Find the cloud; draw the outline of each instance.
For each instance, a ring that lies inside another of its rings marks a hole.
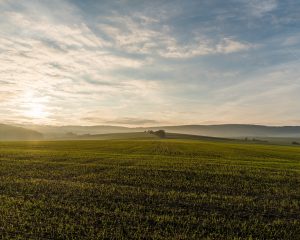
[[[292,46],[300,44],[300,34],[294,34],[296,35],[289,36],[284,39],[282,43],[283,46]]]
[[[251,14],[256,17],[261,17],[266,14],[273,11],[278,7],[278,3],[277,0],[248,0],[246,1],[248,5],[250,10],[250,14]]]
[[[74,108],[83,105],[89,105],[108,98],[122,90],[128,93],[133,91],[138,95],[138,79],[127,82],[121,79],[116,79],[110,74],[111,70],[126,68],[139,68],[144,65],[144,61],[128,57],[120,56],[111,52],[106,48],[110,45],[100,37],[94,34],[92,30],[84,23],[79,18],[76,14],[72,14],[73,9],[71,6],[66,14],[74,18],[72,22],[64,21],[55,22],[49,15],[44,14],[34,15],[31,8],[20,11],[6,10],[2,16],[5,20],[0,23],[0,28],[7,30],[0,35],[1,50],[0,60],[1,70],[0,74],[1,82],[1,100],[6,100],[0,104],[1,109],[14,111],[9,115],[19,119],[23,116],[25,118],[28,111],[28,103],[34,99],[34,105],[43,104],[44,111],[50,113],[48,118],[39,121],[53,121],[50,119],[61,121],[58,112],[68,105]],[[41,92],[48,99],[46,104],[39,96]],[[13,99],[7,94],[14,91]],[[30,91],[32,94],[31,99],[26,97]],[[91,99],[81,98],[88,95]]]
[[[139,23],[138,21],[134,21],[132,18],[124,16],[125,17],[118,16],[113,17],[109,17],[109,23],[104,24],[102,23],[98,24],[99,29],[105,33],[114,43],[113,47],[117,47],[121,49],[129,52],[140,53],[150,53],[152,49],[156,48],[156,44],[153,40],[159,37],[160,34],[156,31],[146,28],[152,23],[156,21],[152,20],[148,20],[151,18],[144,16],[140,16],[139,19],[147,19],[146,23]]]
[[[112,124],[130,125],[134,125],[134,126],[138,125],[161,124],[161,120],[157,121],[158,120],[146,119],[132,118],[128,117],[130,118],[124,118],[116,119],[111,121],[107,121],[107,123]]]
[[[167,58],[184,58],[182,59],[200,56],[214,55],[219,54],[227,54],[239,52],[249,50],[255,46],[248,43],[244,43],[234,40],[230,38],[225,38],[216,43],[209,40],[198,40],[197,42],[190,45],[182,46],[178,45],[175,41],[170,41],[166,49],[161,51],[161,55]]]
[[[10,98],[14,96],[14,93],[13,92],[5,91],[1,91],[0,89],[0,101],[6,101]]]
[[[298,34],[296,30],[299,23],[297,3],[291,0],[285,5],[273,0],[258,1],[254,0],[212,1],[163,1],[142,1],[134,3],[121,1],[118,8],[109,1],[101,3],[94,1],[85,2],[64,0],[42,1],[31,0],[21,1],[6,0],[0,2],[0,100],[1,120],[10,121],[33,121],[37,123],[57,124],[68,123],[71,119],[73,124],[83,124],[102,123],[110,124],[155,125],[159,123],[182,124],[203,122],[254,121],[266,121],[270,119],[283,122],[287,119],[300,119],[295,102],[299,102],[298,86],[299,72],[295,65],[299,64]],[[48,116],[39,119],[28,116],[34,105],[43,110]]]
[[[248,50],[255,47],[252,45],[248,43],[243,43],[229,38],[225,38],[217,45],[216,50],[217,53],[222,53],[226,54],[227,53],[231,53]]]
[[[143,126],[147,125],[147,126],[160,124],[162,123],[161,120],[146,119],[134,118],[131,117],[119,118],[111,120],[106,120],[100,117],[89,117],[87,118],[83,118],[83,120],[89,121],[94,123],[97,124],[101,123],[102,124],[116,125],[129,126]]]
[[[233,37],[228,37],[217,40],[209,38],[205,36],[197,36],[197,34],[192,34],[190,43],[180,43],[172,33],[171,29],[166,25],[162,25],[157,29],[158,20],[140,15],[138,20],[128,16],[110,16],[107,23],[102,23],[98,24],[98,28],[112,41],[112,46],[118,49],[129,53],[142,54],[154,56],[157,55],[166,58],[174,58],[183,59],[216,54],[226,54],[249,50],[254,47],[249,43],[244,43],[234,39]],[[140,19],[149,19],[145,22],[141,23]]]

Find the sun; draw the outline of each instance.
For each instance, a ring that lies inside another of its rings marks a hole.
[[[23,109],[23,115],[31,119],[43,119],[47,118],[49,114],[47,111],[46,104],[47,102],[45,97],[41,96],[40,97],[37,93],[30,89],[29,89],[25,91],[23,96],[22,99],[23,104],[21,105]]]
[[[36,103],[30,103],[29,105],[28,103],[28,108],[26,114],[29,117],[33,118],[37,118],[39,119],[47,117],[47,111],[46,113],[45,108],[42,104]]]

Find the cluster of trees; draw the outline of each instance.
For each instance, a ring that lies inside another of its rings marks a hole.
[[[151,130],[146,131],[150,134],[153,134],[161,138],[165,138],[166,136],[166,132],[163,130],[161,130],[155,131]]]

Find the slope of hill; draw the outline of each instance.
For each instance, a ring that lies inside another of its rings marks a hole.
[[[132,133],[120,133],[102,134],[94,134],[96,135],[90,134],[79,135],[74,139],[87,140],[104,140],[123,139],[157,139],[159,138],[155,135],[143,132],[134,132]]]
[[[68,140],[112,140],[117,139],[121,140],[122,139],[126,140],[131,139],[141,140],[145,139],[149,140],[162,139],[155,134],[151,134],[147,132],[131,132],[129,133],[121,133],[99,134],[88,134],[80,135],[72,134],[68,134],[63,138],[61,139]],[[163,138],[167,139],[171,139],[192,140],[213,141],[234,141],[234,140],[226,138],[220,138],[203,136],[187,134],[173,133],[166,133],[165,137]]]
[[[205,136],[189,134],[175,133],[168,133],[167,131],[166,136],[166,138],[169,139],[175,139],[192,140],[210,141],[218,142],[221,141],[236,141],[233,139],[225,138],[215,137]]]
[[[276,126],[247,125],[237,124],[225,124],[223,125],[192,125],[172,126],[168,126],[156,128],[151,128],[155,130],[161,128],[169,132],[187,134],[200,135],[218,137],[227,137],[231,138],[246,137],[300,137],[300,126],[284,126],[280,127]]]
[[[24,127],[43,133],[47,138],[52,138],[65,136],[67,133],[71,133],[80,135],[87,134],[103,134],[120,133],[139,132],[143,132],[149,130],[156,130],[163,129],[168,132],[184,134],[188,134],[206,136],[229,138],[258,137],[300,137],[300,126],[268,126],[254,125],[232,124],[225,124],[221,125],[192,125],[170,126],[163,126],[151,127],[147,128],[143,127],[134,128],[115,126],[48,126],[25,125]]]
[[[0,124],[0,140],[39,140],[43,138],[43,135],[40,133],[36,131],[31,130],[20,127],[17,127],[9,125],[4,124]]]
[[[43,133],[45,137],[45,138],[49,138],[53,139],[58,138],[63,138],[67,136],[65,135],[73,135],[71,134],[79,135],[92,134],[90,135],[101,134],[122,133],[134,132],[138,132],[134,129],[129,128],[125,127],[113,126],[101,126],[103,125],[95,126],[62,126],[40,125],[22,125],[22,127]]]

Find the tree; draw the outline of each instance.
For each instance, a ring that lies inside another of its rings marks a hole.
[[[159,131],[155,131],[154,134],[159,137],[161,138],[165,138],[166,136],[166,132],[163,130],[157,130]]]

